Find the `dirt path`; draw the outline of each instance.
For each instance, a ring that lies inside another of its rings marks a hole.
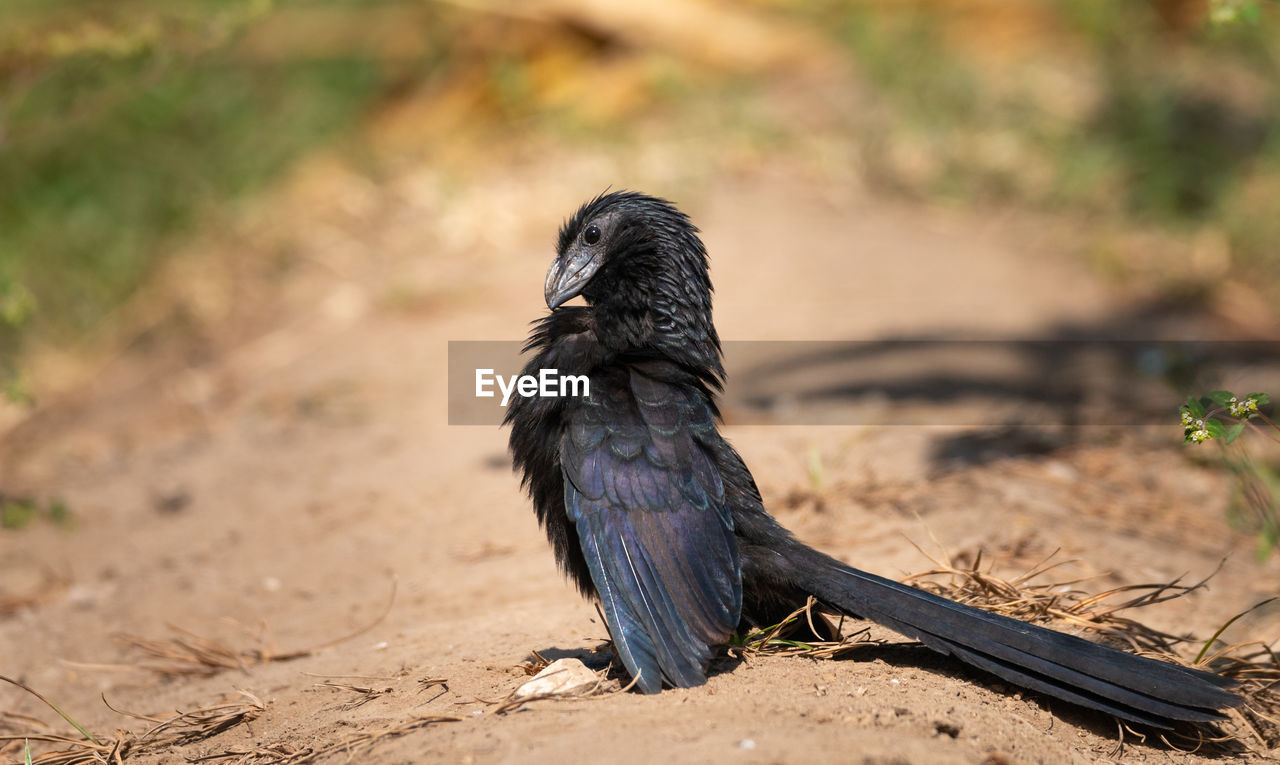
[[[434,714],[464,718],[381,740],[356,757],[360,762],[807,762],[1087,762],[1116,755],[1116,730],[1109,720],[1015,692],[914,649],[873,647],[844,662],[767,658],[725,665],[703,688],[578,703],[541,703],[501,716],[489,704],[520,685],[531,650],[549,657],[594,648],[606,634],[593,609],[563,583],[505,456],[505,431],[447,425],[445,371],[448,340],[518,338],[543,310],[540,289],[556,224],[582,199],[610,182],[644,186],[644,175],[613,177],[608,164],[540,185],[546,167],[526,167],[513,179],[480,181],[460,198],[423,202],[406,178],[345,220],[321,208],[305,242],[309,265],[295,277],[268,329],[187,369],[159,376],[130,355],[116,362],[68,414],[29,428],[2,472],[16,489],[64,496],[75,517],[69,529],[42,522],[0,536],[0,593],[49,592],[47,598],[0,619],[0,671],[39,689],[92,730],[146,729],[102,705],[153,715],[205,705],[243,688],[266,704],[258,719],[207,740],[133,760],[161,762],[280,745],[317,748]],[[1149,439],[1054,442],[1030,452],[1014,444],[975,464],[939,461],[956,428],[730,426],[728,430],[781,519],[808,541],[866,568],[896,577],[931,565],[907,540],[937,555],[982,547],[1015,573],[1061,547],[1063,574],[1100,576],[1092,588],[1207,574],[1228,557],[1209,590],[1143,613],[1152,626],[1204,635],[1240,609],[1276,591],[1280,564],[1254,562],[1249,540],[1227,529],[1223,480]],[[730,339],[870,339],[912,332],[1005,333],[1031,337],[1064,324],[1103,321],[1126,306],[1024,222],[839,195],[802,177],[760,171],[679,198],[702,228],[712,253],[720,333]],[[277,652],[320,646],[374,622],[371,630],[299,658],[191,677],[148,673],[119,633],[163,639],[177,626],[237,647],[257,648],[260,633]],[[17,689],[0,689],[0,712],[52,716]],[[1280,618],[1273,612],[1238,623],[1235,636],[1275,637]],[[1160,748],[1127,746],[1120,757],[1129,762],[1166,761]],[[815,454],[825,478],[816,490],[808,474]],[[395,605],[379,619],[395,581]]]

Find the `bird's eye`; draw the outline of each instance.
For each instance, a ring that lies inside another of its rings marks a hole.
[[[593,224],[587,227],[583,233],[583,239],[586,244],[593,245],[599,241],[601,234],[599,227]]]

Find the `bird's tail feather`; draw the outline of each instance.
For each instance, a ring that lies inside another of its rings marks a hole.
[[[1017,685],[1131,721],[1168,729],[1173,721],[1209,722],[1225,719],[1219,710],[1240,704],[1243,700],[1230,690],[1238,684],[1229,678],[1140,656],[968,606],[845,565],[806,547],[797,572],[805,588],[821,601],[844,612],[866,618]]]

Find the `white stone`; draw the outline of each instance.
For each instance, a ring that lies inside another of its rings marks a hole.
[[[567,696],[584,695],[597,687],[600,678],[577,658],[563,658],[553,662],[516,690],[515,698],[524,698],[540,695],[554,695]]]

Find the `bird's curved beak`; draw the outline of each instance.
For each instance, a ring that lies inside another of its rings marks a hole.
[[[553,261],[548,271],[544,287],[544,295],[548,308],[553,310],[578,295],[602,265],[602,256],[598,253],[575,248]]]

